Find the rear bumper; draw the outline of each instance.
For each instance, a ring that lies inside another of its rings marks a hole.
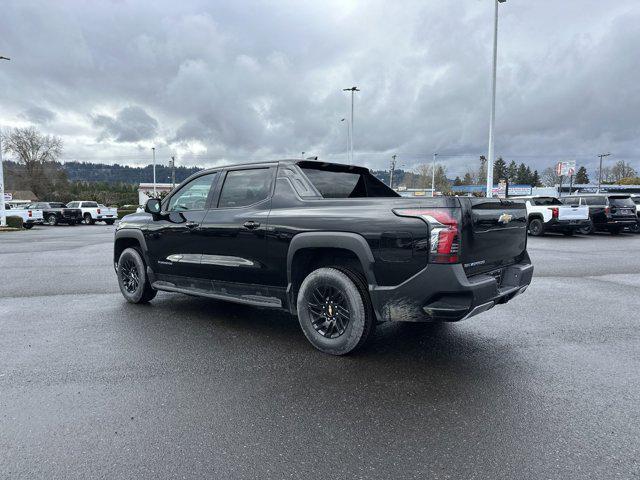
[[[561,220],[553,219],[545,224],[545,229],[549,231],[558,230],[564,231],[568,230],[581,228],[589,226],[591,220],[587,219],[577,220]]]
[[[382,321],[388,320],[418,322],[433,321],[459,321],[481,313],[499,304],[505,303],[526,290],[532,279],[533,268],[528,255],[520,263],[508,266],[490,274],[482,274],[471,277],[467,277],[461,264],[448,265],[432,264],[405,282],[395,287],[370,287],[370,294],[377,318]]]
[[[30,218],[24,221],[25,224],[35,224],[40,225],[44,223],[44,219],[40,218],[36,219]]]

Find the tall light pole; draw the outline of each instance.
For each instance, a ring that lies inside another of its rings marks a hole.
[[[600,159],[598,177],[598,184],[597,193],[600,193],[601,189],[602,175],[602,170],[603,158],[612,155],[609,153],[605,153],[607,154],[601,154],[597,155]]]
[[[152,147],[153,163],[153,192],[154,198],[157,198],[156,189],[156,162],[155,151],[155,147]]]
[[[393,189],[394,171],[395,173],[396,160],[397,156],[395,153],[393,156],[392,154],[392,159],[390,169],[390,177],[389,186],[392,190]]]
[[[343,118],[339,121],[346,123],[347,129],[346,145],[347,153],[347,160],[350,164],[351,162],[350,150],[351,140],[351,131],[349,119]]]
[[[0,226],[6,226],[6,217],[4,197],[4,184],[3,165],[2,154],[1,131],[0,134]],[[0,60],[5,60],[9,61],[10,59],[8,57],[0,56]]]
[[[435,195],[435,177],[436,161],[437,153],[433,153],[433,157],[432,174],[432,195],[430,196],[434,197]]]
[[[175,156],[172,156],[171,159],[171,171],[172,189],[176,188],[175,187]]]
[[[350,164],[352,164],[354,159],[353,137],[354,135],[354,98],[355,92],[361,91],[355,86],[349,88],[344,88],[343,91],[351,91],[351,105],[350,128]]]
[[[493,189],[493,176],[494,154],[494,139],[495,117],[496,89],[497,54],[498,17],[498,7],[499,3],[505,3],[507,0],[494,0],[495,4],[494,25],[493,50],[492,75],[492,89],[491,112],[490,119],[489,142],[488,152],[487,173],[487,178],[486,197],[491,197]]]

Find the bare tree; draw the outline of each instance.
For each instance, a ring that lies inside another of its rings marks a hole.
[[[544,185],[547,186],[552,187],[560,183],[560,176],[556,173],[556,169],[553,167],[547,167],[542,173],[542,177],[541,179]]]
[[[60,137],[41,134],[35,127],[15,128],[2,136],[2,142],[3,152],[11,156],[24,167],[22,183],[39,196],[46,193],[61,180],[58,170],[55,163],[62,154],[63,144]]]
[[[611,181],[616,182],[616,183],[625,178],[635,177],[637,174],[636,170],[628,163],[627,163],[620,159],[611,169]]]

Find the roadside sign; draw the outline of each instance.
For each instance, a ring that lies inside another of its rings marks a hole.
[[[570,161],[558,162],[556,169],[556,174],[560,176],[573,176],[576,172],[576,163],[575,159]]]
[[[12,193],[5,192],[4,195],[4,201],[7,202],[12,200]]]

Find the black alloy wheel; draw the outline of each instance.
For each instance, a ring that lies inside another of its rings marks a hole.
[[[347,302],[343,294],[336,287],[329,285],[321,285],[315,289],[307,304],[313,327],[317,332],[326,338],[334,339],[340,336],[345,332],[350,320],[350,313]]]
[[[150,284],[146,271],[146,265],[140,252],[135,248],[127,248],[122,253],[119,258],[117,265],[117,273],[119,286],[122,294],[128,302],[136,304],[149,302],[156,296],[157,292]]]
[[[529,226],[529,233],[533,236],[541,236],[544,232],[544,228],[543,224],[541,220],[537,218],[535,218],[530,221]]]
[[[126,258],[120,267],[120,275],[125,289],[128,293],[133,294],[136,292],[139,286],[140,278],[135,262],[132,259]]]
[[[299,322],[305,336],[314,347],[323,352],[334,355],[344,355],[362,346],[370,339],[375,328],[375,315],[368,292],[366,281],[357,273],[341,266],[318,268],[307,275],[301,284],[297,295],[296,308]]]
[[[585,235],[589,235],[593,233],[594,231],[593,223],[591,222],[586,226],[582,227],[577,230],[578,232],[579,233]]]

